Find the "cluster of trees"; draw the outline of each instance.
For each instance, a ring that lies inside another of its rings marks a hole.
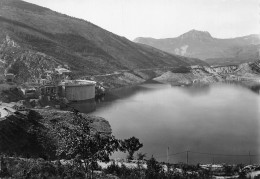
[[[113,135],[103,134],[95,130],[91,126],[92,121],[85,119],[81,114],[74,110],[74,116],[70,123],[56,123],[55,128],[58,140],[54,139],[46,138],[47,134],[45,135],[39,134],[40,130],[37,129],[39,122],[36,120],[41,116],[36,112],[30,111],[28,115],[28,119],[35,127],[30,130],[30,134],[41,137],[39,140],[42,145],[43,152],[53,153],[49,151],[56,151],[55,158],[61,159],[65,159],[66,162],[61,165],[59,161],[55,164],[49,161],[46,162],[34,160],[25,164],[14,165],[9,163],[20,163],[25,162],[18,157],[14,158],[19,162],[7,162],[9,157],[1,158],[0,162],[2,162],[0,168],[0,177],[19,176],[21,172],[30,177],[35,176],[41,176],[46,169],[49,176],[61,177],[62,176],[80,176],[89,178],[93,178],[94,174],[94,170],[100,169],[97,163],[99,161],[106,162],[110,161],[109,157],[113,152],[118,151],[128,152],[128,158],[133,160],[134,153],[140,149],[143,146],[137,138],[133,137],[123,140],[116,139]],[[145,156],[139,153],[139,159]],[[42,157],[42,160],[50,158],[48,157]],[[53,146],[53,145],[57,141],[57,145]]]
[[[57,150],[57,154],[60,158],[73,159],[77,163],[77,167],[84,169],[85,173],[92,177],[93,175],[93,170],[97,168],[98,164],[96,163],[99,161],[105,162],[109,162],[109,157],[113,152],[118,151],[128,152],[128,159],[132,160],[135,152],[139,150],[143,146],[137,138],[133,137],[124,140],[120,140],[116,139],[113,135],[106,135],[93,130],[90,125],[93,121],[86,120],[81,114],[74,110],[75,115],[74,116],[73,123],[74,123],[73,127],[66,125],[59,125],[57,126],[59,133],[59,142]],[[143,157],[142,155],[139,157]]]

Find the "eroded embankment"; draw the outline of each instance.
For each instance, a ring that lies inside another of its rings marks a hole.
[[[154,80],[166,83],[170,83],[174,85],[186,85],[196,83],[215,83],[213,82],[223,81],[223,77],[217,73],[212,69],[210,67],[198,66],[192,66],[188,71],[182,72],[169,71],[158,77],[154,79]]]
[[[260,83],[260,61],[255,61],[257,62],[244,63],[239,65],[223,66],[208,67],[206,66],[193,66],[189,68],[189,70],[181,72],[169,71],[154,79],[155,80],[160,82],[169,83],[176,85],[186,85],[196,83],[207,83],[205,84],[211,83],[227,81],[236,81],[245,82]]]

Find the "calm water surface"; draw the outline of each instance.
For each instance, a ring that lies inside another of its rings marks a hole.
[[[259,162],[259,156],[248,157],[247,155],[260,155],[260,144],[259,139],[260,103],[259,88],[253,88],[253,90],[237,85],[223,84],[217,84],[209,86],[178,87],[165,84],[144,84],[135,87],[119,90],[112,95],[106,96],[104,100],[97,104],[97,110],[90,115],[95,115],[103,117],[108,120],[116,137],[122,139],[134,136],[140,139],[144,146],[140,151],[146,153],[149,157],[152,155],[159,160],[166,161],[166,151],[169,146],[170,162],[186,162],[187,154],[185,151],[189,150],[189,163],[196,163],[215,162],[220,163],[224,162],[237,163],[250,163],[250,158],[253,163]],[[125,154],[117,153],[112,157],[125,157]],[[230,154],[235,155],[245,155],[247,156],[225,156]],[[177,155],[171,155],[180,152],[185,152]]]

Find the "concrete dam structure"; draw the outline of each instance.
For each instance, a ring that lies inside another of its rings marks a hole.
[[[96,82],[87,80],[66,80],[66,81],[61,83],[61,96],[65,97],[68,101],[83,101],[93,99],[95,98],[95,88]]]

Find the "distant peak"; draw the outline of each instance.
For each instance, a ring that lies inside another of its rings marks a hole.
[[[199,31],[194,29],[192,30],[191,30],[185,33],[178,37],[183,38],[198,39],[212,39],[212,37],[210,33],[206,31]]]

